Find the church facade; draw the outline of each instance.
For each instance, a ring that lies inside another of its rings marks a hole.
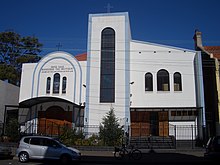
[[[87,53],[74,56],[68,53],[60,51],[51,53],[43,57],[38,63],[26,64],[23,65],[19,102],[20,110],[19,120],[22,125],[22,131],[26,131],[30,133],[58,134],[60,130],[58,126],[67,125],[72,128],[82,129],[86,135],[97,134],[99,126],[103,118],[110,109],[114,109],[116,115],[121,125],[130,136],[134,137],[151,136],[175,136],[180,139],[192,139],[192,131],[184,132],[188,137],[179,136],[182,130],[176,132],[176,126],[192,126],[194,135],[198,136],[202,136],[202,131],[199,126],[205,126],[204,114],[203,87],[201,72],[200,56],[199,52],[180,48],[140,41],[132,40],[128,12],[121,13],[90,14],[88,22],[88,38]]]

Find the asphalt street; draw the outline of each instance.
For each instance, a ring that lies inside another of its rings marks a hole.
[[[73,162],[70,164],[80,164],[84,165],[91,164],[134,164],[136,165],[138,164],[159,165],[171,165],[176,164],[180,165],[203,164],[213,164],[211,165],[217,164],[216,160],[212,160],[204,158],[203,155],[203,150],[195,151],[191,150],[185,151],[168,150],[164,151],[157,151],[153,152],[143,151],[143,156],[141,160],[132,160],[131,158],[127,157],[121,160],[116,160],[113,155],[113,151],[82,151],[82,160],[79,162]],[[0,165],[19,165],[24,164],[19,162],[17,157],[14,157],[10,159],[4,159],[0,160]],[[37,161],[33,160],[25,164],[30,165],[49,165],[60,164],[59,161]]]

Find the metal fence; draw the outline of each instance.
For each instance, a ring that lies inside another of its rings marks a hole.
[[[168,135],[173,141],[174,147],[177,148],[182,147],[189,148],[193,148],[196,146],[198,138],[200,127],[196,125],[173,125],[169,124]],[[51,136],[55,136],[59,137],[62,133],[64,125],[59,125],[55,123],[50,123],[46,125],[42,124],[40,125],[35,122],[30,122],[25,123],[27,124],[21,129],[21,134],[34,134]],[[73,128],[77,131],[82,132],[85,136],[86,137],[90,137],[93,135],[99,135],[99,125],[86,125],[82,127],[77,127],[74,125],[66,125],[66,127]],[[148,139],[147,138],[152,135],[147,135],[143,136],[135,137],[137,140],[142,138],[142,142],[144,138]],[[131,131],[132,131],[130,126],[126,126],[128,127],[130,131],[129,136],[130,139],[134,137],[131,136]],[[0,123],[0,132],[2,131],[3,125],[4,124]]]
[[[198,126],[194,125],[169,125],[169,136],[174,136],[176,140],[193,140],[197,139],[198,135]]]
[[[169,128],[169,135],[174,137],[175,143],[175,148],[190,148],[192,149],[198,146],[199,136],[198,137],[199,131],[199,126],[195,125],[170,125]]]
[[[98,135],[99,131],[99,125],[86,125],[82,127],[78,127],[73,125],[61,125],[51,122],[46,124],[42,124],[40,125],[33,122],[27,122],[25,126],[22,130],[22,132],[27,133],[33,133],[38,134],[42,133],[42,130],[45,130],[46,133],[51,134],[59,134],[60,130],[65,126],[71,127],[81,131],[86,135],[94,135],[92,134]],[[172,136],[175,137],[176,140],[193,140],[197,139],[198,135],[198,126],[196,125],[171,125],[170,123],[169,128],[169,132],[168,136]],[[139,135],[142,136],[150,136],[147,134],[145,135],[141,134]],[[0,131],[1,129],[1,122],[0,124]],[[131,129],[129,125],[128,127]]]
[[[168,143],[173,146],[170,146],[170,148],[187,148],[192,149],[196,147],[199,139],[198,137],[200,126],[194,125],[173,125],[169,124],[169,132],[168,136],[165,137],[167,138],[163,138],[163,136],[160,136],[160,138],[152,138],[157,140],[155,141],[150,141],[153,143],[160,143],[160,147],[162,148],[163,147],[163,143],[164,141],[164,146],[167,146],[168,141],[163,139],[168,139],[172,140]],[[86,133],[84,134],[89,136],[94,135],[92,134],[98,135],[99,130],[99,126],[95,125],[89,125],[83,127],[83,132]],[[151,145],[149,141],[149,137],[152,137],[152,135],[141,136],[135,137],[131,137],[131,133],[130,135],[130,139],[135,139],[139,146],[146,146],[146,145],[142,143],[148,143],[148,146],[152,146]]]
[[[0,135],[4,134],[3,133],[4,124],[2,123],[0,123]]]

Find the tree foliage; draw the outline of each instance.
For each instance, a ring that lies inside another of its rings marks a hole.
[[[16,33],[12,31],[7,31],[5,32],[1,32],[0,35],[0,79],[5,80],[9,80],[10,83],[16,84],[20,79],[20,78],[22,63],[36,62],[40,60],[40,58],[39,54],[41,51],[42,44],[39,42],[37,38],[33,36],[29,36],[23,37],[17,33]]]
[[[62,132],[60,136],[59,135],[59,140],[63,143],[68,146],[74,145],[78,138],[79,139],[83,139],[84,137],[82,132],[78,131],[75,129],[71,128],[67,126],[64,126],[62,130]]]
[[[117,119],[113,108],[112,107],[110,110],[102,120],[103,120],[101,124],[100,125],[99,130],[100,128],[99,136],[100,134],[100,139],[103,140],[104,144],[110,146],[114,146],[119,144],[120,142],[121,144],[122,132],[122,126],[121,128],[118,119]]]
[[[15,68],[9,65],[4,64],[0,64],[0,79],[3,80],[11,80],[9,81],[13,84],[16,84],[17,79],[18,81],[18,76],[17,72]]]
[[[10,139],[10,141],[17,142],[19,139],[19,124],[17,119],[16,118],[12,118],[6,126],[6,134]]]

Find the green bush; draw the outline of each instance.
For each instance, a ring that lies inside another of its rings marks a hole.
[[[62,132],[62,133],[59,137],[60,141],[66,145],[69,146],[75,145],[82,139],[84,139],[83,133],[81,131],[79,132],[76,131],[76,129],[72,129],[72,128],[65,126],[67,127],[63,127]]]
[[[122,127],[120,127],[118,120],[115,115],[114,110],[115,109],[110,109],[110,110],[104,118],[103,116],[103,120],[101,124],[100,125],[100,130],[99,135],[100,133],[100,139],[103,143],[104,145],[111,146],[119,145],[121,143],[122,137]]]
[[[17,119],[16,118],[12,118],[6,126],[6,134],[9,139],[9,141],[16,142],[18,141],[20,136],[19,133],[19,124]]]

